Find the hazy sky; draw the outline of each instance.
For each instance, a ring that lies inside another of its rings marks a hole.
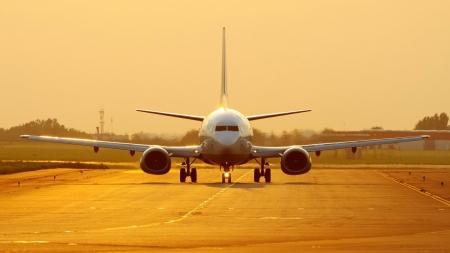
[[[140,131],[159,133],[181,133],[200,126],[198,122],[135,112],[136,108],[200,115],[206,115],[218,107],[221,71],[221,39],[223,26],[227,27],[227,45],[229,106],[247,115],[299,109],[313,109],[310,113],[256,121],[252,125],[265,131],[291,130],[295,128],[319,130],[328,127],[339,130],[358,130],[376,125],[389,129],[411,129],[420,118],[442,112],[450,113],[450,1],[241,1],[18,1],[1,0],[0,6],[0,127],[7,128],[37,119],[56,118],[66,126],[94,133],[99,121],[98,111],[102,105],[105,110],[106,130],[110,128],[110,118],[114,119],[114,132],[131,134]]]

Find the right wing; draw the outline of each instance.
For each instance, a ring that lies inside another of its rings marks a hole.
[[[308,109],[305,109],[307,110],[300,110],[283,112],[266,114],[256,115],[248,116],[246,117],[249,121],[263,119],[268,118],[281,116],[300,113],[306,112],[310,112],[312,110]]]
[[[21,135],[21,138],[25,138],[29,140],[48,142],[68,144],[84,146],[88,146],[101,148],[105,148],[125,150],[143,152],[149,148],[157,146],[158,145],[151,145],[139,144],[127,143],[113,142],[93,140],[72,138],[65,138],[45,136],[39,136]],[[159,146],[168,152],[171,157],[200,157],[199,146]]]
[[[396,138],[377,139],[356,141],[340,142],[330,143],[326,143],[303,145],[299,145],[279,147],[252,146],[252,157],[262,157],[266,158],[275,157],[281,157],[284,152],[288,149],[295,146],[300,147],[304,149],[308,152],[322,151],[329,150],[339,149],[368,146],[378,145],[385,144],[390,144],[403,142],[418,141],[423,140],[431,136],[425,135],[420,136],[416,136]]]

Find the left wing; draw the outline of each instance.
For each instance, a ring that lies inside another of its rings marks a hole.
[[[330,143],[313,144],[305,145],[294,145],[304,149],[309,152],[321,151],[338,149],[368,146],[405,142],[418,141],[431,137],[427,135],[423,135],[421,136],[416,136],[396,138],[377,139],[357,141],[340,142]],[[252,151],[252,157],[262,157],[266,158],[275,157],[281,157],[285,151],[294,146],[275,147],[253,146]]]
[[[111,142],[94,140],[71,138],[65,138],[45,136],[39,136],[21,135],[21,138],[25,138],[29,140],[48,142],[68,144],[94,147],[101,148],[107,148],[125,150],[143,152],[149,148],[158,145],[153,145],[137,144],[129,143]],[[181,146],[177,147],[165,146],[159,146],[168,152],[171,157],[199,157],[199,146]]]

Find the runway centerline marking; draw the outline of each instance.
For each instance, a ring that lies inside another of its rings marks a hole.
[[[186,219],[191,216],[200,209],[201,209],[228,189],[235,185],[235,184],[253,170],[249,170],[240,177],[235,181],[215,194],[196,207],[189,211],[185,214],[179,218],[174,220],[170,220],[165,222],[157,222],[149,224],[141,225],[135,225],[123,227],[107,228],[103,230],[117,230],[130,229],[148,227],[163,224],[171,224],[182,221]]]
[[[450,206],[450,201],[447,200],[440,197],[436,195],[434,195],[426,191],[421,191],[423,190],[419,188],[404,182],[403,182],[380,171],[377,171],[377,173],[395,182],[413,190],[424,195],[434,199],[448,206]]]

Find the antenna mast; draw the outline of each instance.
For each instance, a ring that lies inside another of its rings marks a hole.
[[[104,124],[105,126],[104,117],[104,110],[102,106],[100,112],[99,110],[100,116],[100,136],[103,136],[104,132]]]

